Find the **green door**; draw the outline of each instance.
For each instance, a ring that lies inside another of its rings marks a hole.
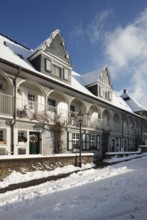
[[[29,153],[32,154],[39,154],[39,150],[40,146],[39,147],[40,143],[40,133],[38,132],[30,132],[29,135]]]

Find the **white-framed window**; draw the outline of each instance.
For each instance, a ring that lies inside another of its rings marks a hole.
[[[82,136],[82,150],[100,150],[100,135],[94,134],[86,134],[82,133],[81,138]],[[70,133],[69,131],[68,136],[68,150],[71,150],[77,148],[75,149],[79,149],[80,141],[79,143],[80,134],[78,133]]]
[[[63,80],[64,79],[68,81],[69,77],[69,73],[68,69],[64,68],[63,76]]]
[[[80,134],[78,133],[73,133],[72,137],[73,147],[75,148],[79,148],[79,138]]]
[[[92,150],[100,150],[100,135],[94,134],[87,134],[87,149]]]
[[[4,141],[4,137],[3,130],[0,130],[0,141]]]
[[[105,99],[108,99],[108,92],[106,91],[104,91],[104,95]]]
[[[28,93],[29,109],[30,107],[30,109],[34,109],[35,105],[34,107],[35,104],[34,101],[35,103],[35,95],[30,93]]]
[[[90,148],[96,148],[96,135],[89,135],[89,142]]]
[[[103,96],[102,89],[99,85],[99,96],[102,97]]]
[[[27,141],[27,131],[22,130],[18,130],[18,142],[22,142],[26,143]]]
[[[52,74],[58,77],[62,78],[62,68],[54,64],[53,63],[52,70]]]
[[[6,129],[1,129],[0,132],[0,143],[5,144],[6,144]]]
[[[45,62],[45,67],[46,71],[51,72],[52,68],[52,64],[50,60],[46,59]]]
[[[111,100],[112,100],[112,92],[109,91],[108,94],[108,99]]]

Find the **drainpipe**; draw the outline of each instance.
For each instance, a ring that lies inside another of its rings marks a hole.
[[[13,112],[13,120],[10,126],[11,126],[11,155],[15,154],[14,153],[14,126],[16,122],[16,81],[18,77],[21,72],[21,67],[19,67],[18,72],[13,80],[14,92],[14,97]]]
[[[123,143],[124,131],[124,123],[123,125],[124,121],[124,115],[122,115],[122,134],[121,147],[123,147]]]

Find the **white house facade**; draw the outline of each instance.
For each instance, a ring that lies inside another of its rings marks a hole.
[[[79,112],[83,114],[81,133],[82,152],[93,152],[99,157],[103,157],[105,152],[137,150],[137,145],[143,141],[147,144],[146,133],[147,128],[145,117],[134,110],[126,101],[123,97],[117,96],[113,90],[112,83],[108,67],[104,67],[99,72],[98,70],[82,75],[74,72],[70,58],[67,52],[63,38],[60,31],[56,30],[39,46],[34,51],[0,34],[0,154],[15,155],[24,154],[22,155],[36,154],[49,155],[55,153],[72,153],[79,150],[80,138],[78,116]]]

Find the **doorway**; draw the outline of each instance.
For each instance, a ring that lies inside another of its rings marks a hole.
[[[32,154],[39,154],[40,152],[40,133],[38,132],[29,132],[29,153]]]

